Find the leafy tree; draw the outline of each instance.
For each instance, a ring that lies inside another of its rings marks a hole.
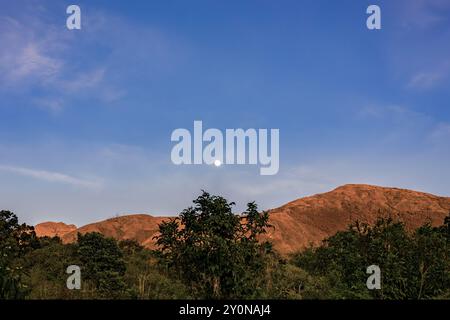
[[[194,207],[190,207],[181,212],[180,216],[167,222],[163,222],[159,227],[159,234],[156,238],[160,256],[169,269],[175,271],[179,276],[191,289],[194,295],[206,298],[242,298],[255,296],[263,288],[258,280],[264,273],[266,269],[267,255],[272,249],[268,242],[261,243],[258,238],[269,226],[268,221],[269,217],[267,212],[258,213],[256,203],[249,203],[245,212],[240,216],[232,213],[233,202],[228,202],[223,197],[211,195],[204,191],[194,202]]]
[[[419,299],[426,298],[430,298],[444,294],[450,290],[450,244],[444,232],[448,230],[445,225],[440,228],[432,227],[429,223],[416,230],[414,237],[414,250],[412,260],[414,267],[413,271],[416,277],[415,296]]]
[[[33,228],[25,224],[19,224],[17,216],[13,213],[9,211],[0,211],[0,297],[2,299],[17,299],[25,296],[27,289],[22,282],[23,272],[22,267],[14,265],[14,261],[26,253],[39,245]]]
[[[126,266],[123,257],[123,255],[115,239],[104,237],[101,233],[95,233],[78,234],[78,253],[81,264],[81,272],[83,280],[89,281],[99,293],[100,297],[115,298],[121,298],[127,296],[124,279],[123,278],[126,270]]]

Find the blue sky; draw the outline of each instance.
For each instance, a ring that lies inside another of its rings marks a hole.
[[[237,210],[242,209],[246,202],[254,200],[264,209],[275,207],[302,196],[327,191],[344,183],[364,183],[408,188],[450,196],[450,2],[446,0],[350,1],[266,1],[262,0],[206,1],[44,1],[1,1],[0,31],[0,206],[15,212],[28,223],[54,220],[82,224],[126,213],[178,214],[203,188],[238,202]],[[174,166],[170,160],[171,132],[177,128],[192,128],[194,120],[201,120],[207,128],[280,128],[280,172],[274,176],[260,176],[256,166]],[[369,31],[366,27],[366,7],[377,3],[382,9],[382,31]],[[82,30],[66,30],[66,6],[78,4],[82,11]]]

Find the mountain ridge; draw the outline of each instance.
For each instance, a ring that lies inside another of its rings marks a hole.
[[[405,189],[361,184],[347,184],[330,191],[296,199],[281,206],[270,210],[270,223],[274,227],[269,229],[264,238],[271,240],[278,251],[283,254],[288,254],[304,248],[310,245],[318,245],[323,239],[347,228],[349,224],[358,221],[372,224],[380,217],[391,217],[396,220],[404,222],[407,228],[412,230],[427,222],[436,225],[441,224],[450,211],[450,198],[438,196],[428,193]],[[145,214],[130,214],[92,223],[73,230],[73,225],[66,225],[60,222],[52,226],[50,222],[36,225],[36,232],[38,236],[52,236],[52,232],[61,237],[64,243],[69,243],[76,240],[77,233],[98,232],[118,240],[133,239],[148,248],[155,248],[154,237],[158,231],[158,224],[172,217],[162,217]]]

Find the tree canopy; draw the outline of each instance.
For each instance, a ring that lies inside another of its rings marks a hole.
[[[159,247],[161,256],[168,267],[177,273],[195,293],[205,298],[234,298],[251,296],[258,287],[257,280],[265,270],[267,254],[271,251],[271,247],[268,243],[259,241],[258,236],[264,233],[269,226],[269,216],[267,212],[258,212],[256,203],[249,203],[245,212],[241,215],[237,215],[232,212],[233,202],[229,202],[222,197],[203,192],[198,198],[193,201],[194,206],[186,209],[177,217],[160,225],[156,243]]]

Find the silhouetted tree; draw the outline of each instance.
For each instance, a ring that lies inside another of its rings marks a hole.
[[[266,268],[266,256],[271,250],[271,245],[266,242],[261,243],[258,238],[269,226],[268,222],[269,216],[267,212],[258,213],[256,203],[249,203],[246,211],[240,216],[232,213],[233,202],[228,202],[223,197],[211,195],[204,191],[194,202],[194,207],[187,208],[176,218],[160,224],[159,229],[160,234],[156,237],[161,257],[170,269],[176,271],[181,278],[193,291],[195,295],[207,298],[229,298],[248,297],[254,295],[262,288],[259,282]]]

